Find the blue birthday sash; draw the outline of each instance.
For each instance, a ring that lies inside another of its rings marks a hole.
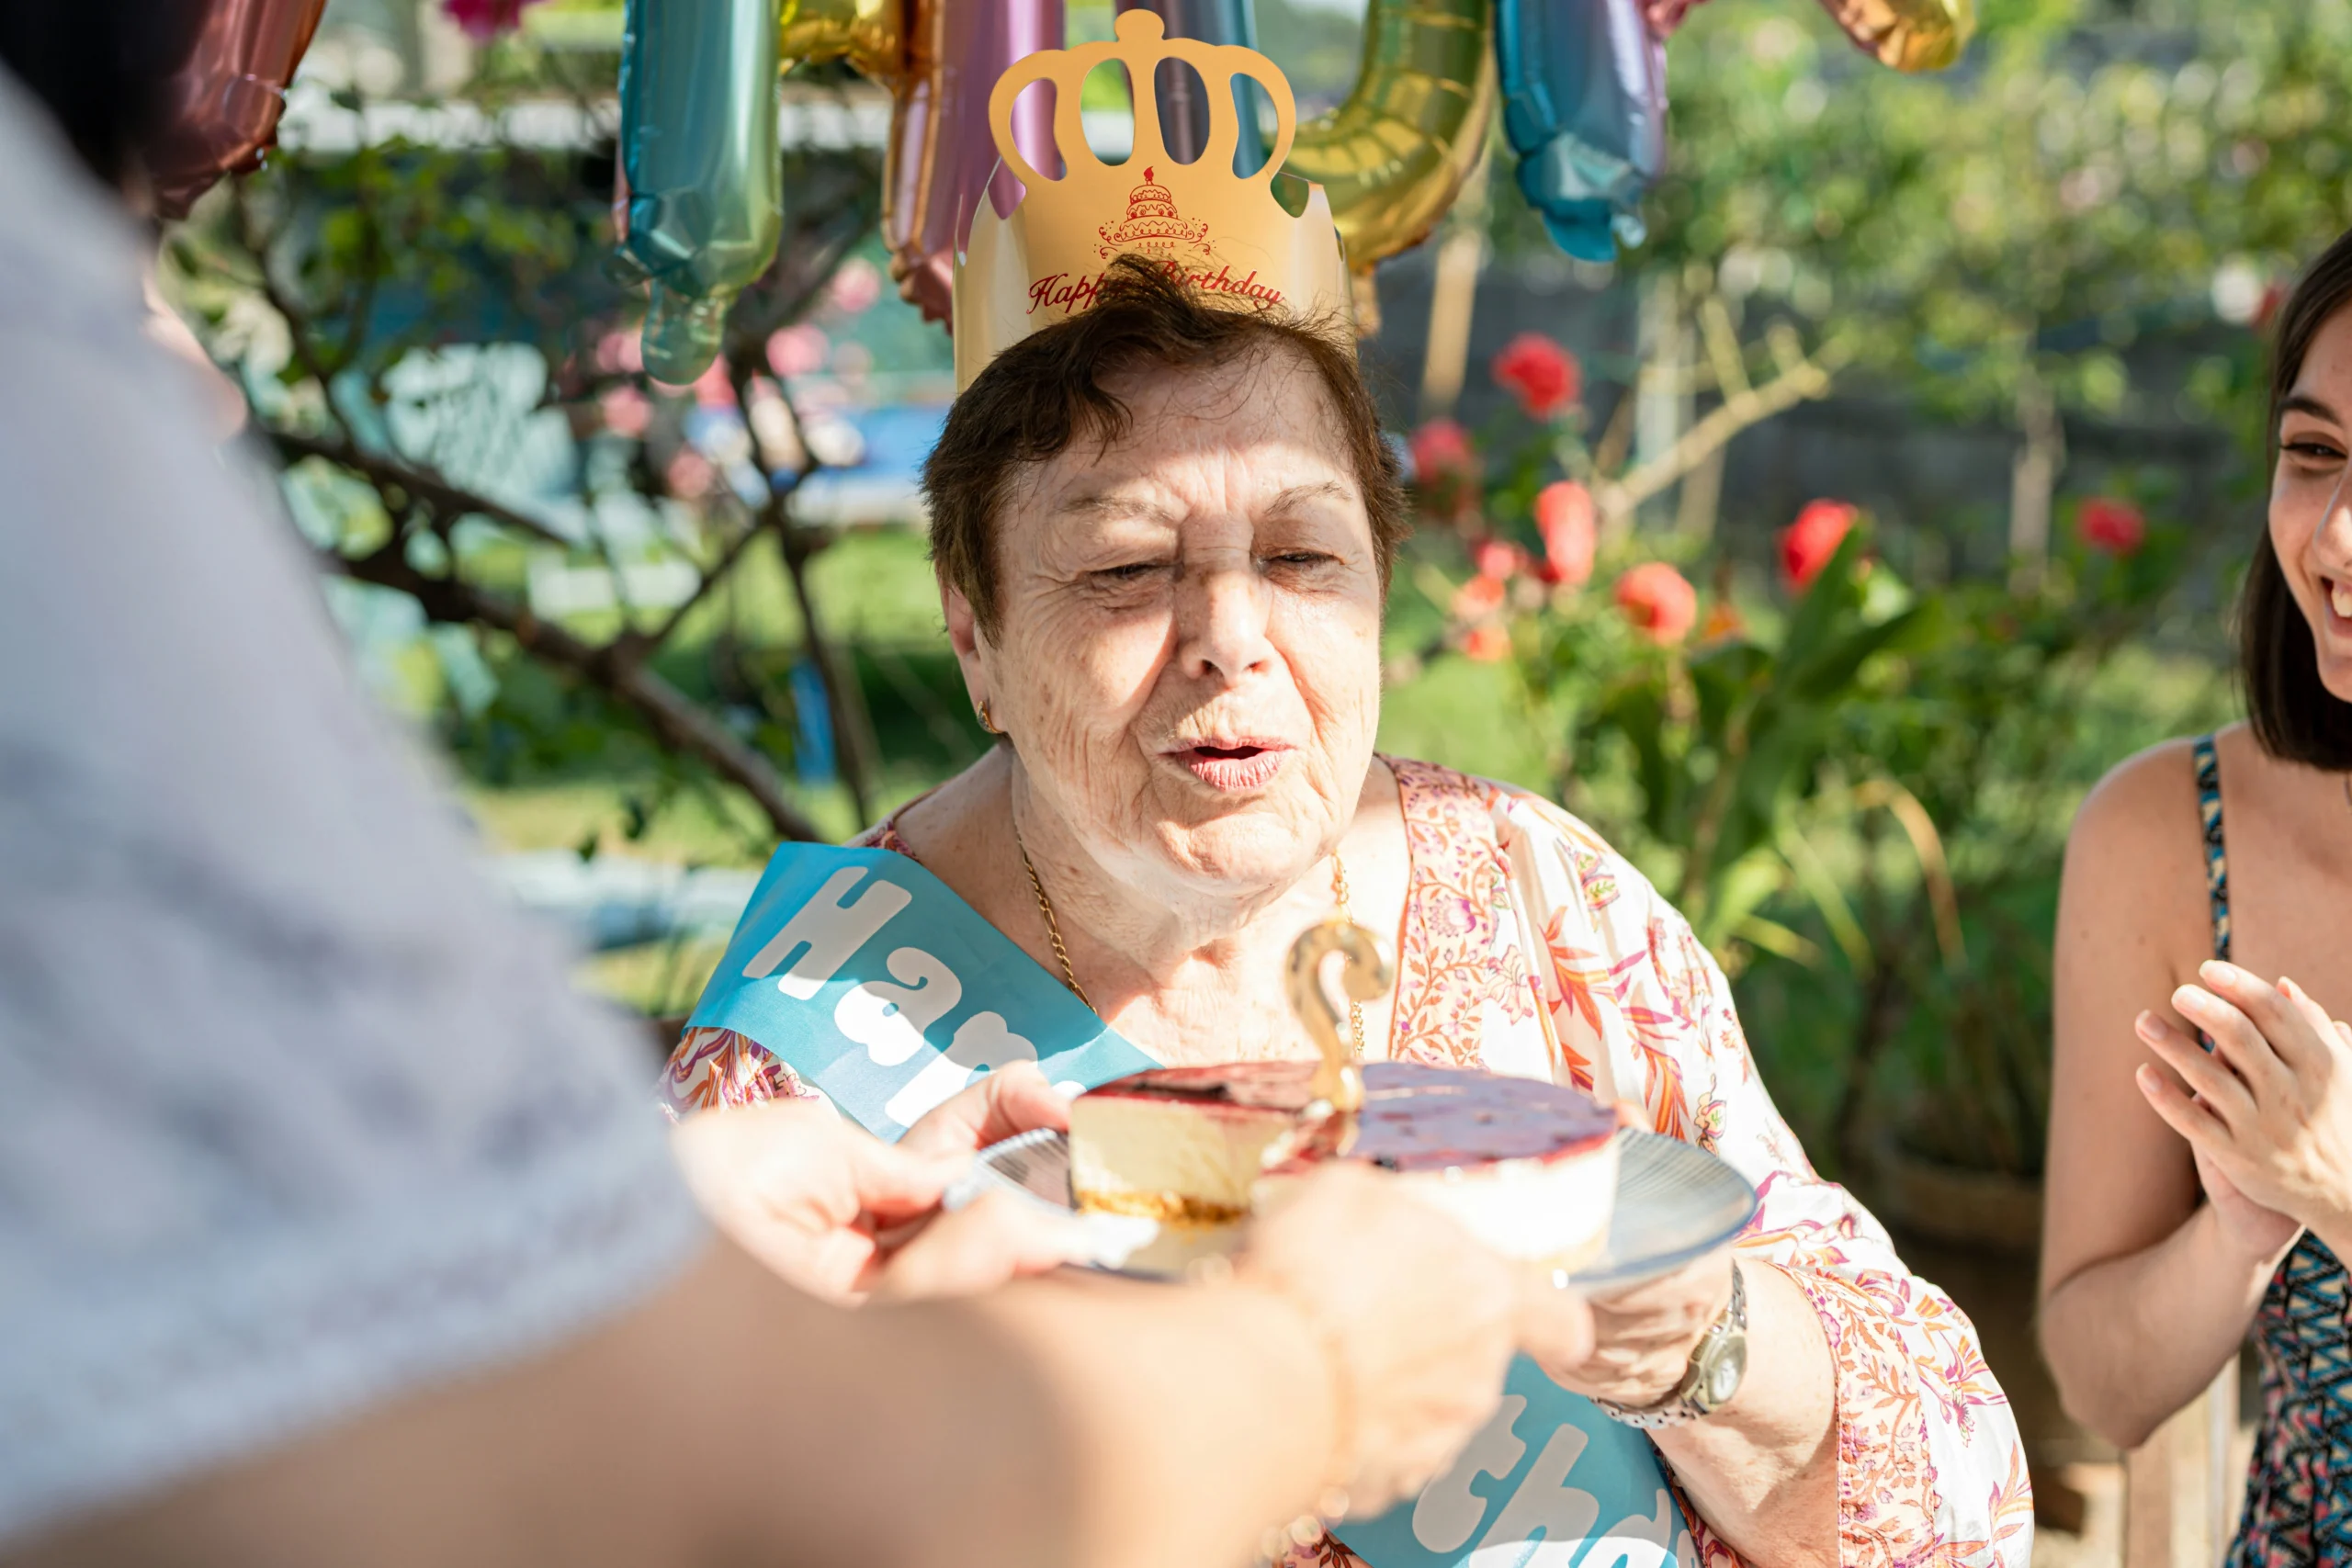
[[[888,1141],[983,1072],[1021,1060],[1035,1061],[1054,1083],[1088,1088],[1156,1065],[915,861],[890,851],[786,843],[770,862],[688,1026],[729,1029],[763,1046],[868,1130]],[[1521,1358],[1511,1365],[1499,1409],[1446,1473],[1381,1517],[1339,1525],[1333,1533],[1374,1568],[1651,1568],[1695,1562],[1694,1551],[1651,1443]]]

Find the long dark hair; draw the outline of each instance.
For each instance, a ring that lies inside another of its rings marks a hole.
[[[2267,525],[2256,545],[2238,607],[2240,671],[2250,725],[2263,750],[2277,758],[2334,771],[2352,770],[2352,705],[2329,692],[2319,678],[2313,633],[2304,614],[2292,596]],[[2335,240],[2305,271],[2278,315],[2273,351],[2267,447],[2275,470],[2281,405],[2293,389],[2313,339],[2326,321],[2352,302],[2352,231]]]

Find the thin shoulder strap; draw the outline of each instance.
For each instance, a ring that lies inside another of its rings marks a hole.
[[[2192,748],[2204,846],[2213,955],[2225,962],[2232,957],[2232,926],[2218,752],[2213,734],[2198,737]]]

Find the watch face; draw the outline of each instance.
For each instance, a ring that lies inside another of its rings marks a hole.
[[[1702,1397],[1709,1410],[1720,1407],[1729,1401],[1739,1386],[1745,1372],[1747,1350],[1744,1336],[1734,1336],[1703,1348],[1701,1382]]]

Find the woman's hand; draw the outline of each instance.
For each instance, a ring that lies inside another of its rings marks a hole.
[[[1374,1171],[1340,1164],[1292,1182],[1259,1222],[1236,1275],[1242,1283],[1264,1287],[1296,1303],[1327,1342],[1336,1375],[1348,1382],[1340,1420],[1354,1428],[1338,1438],[1354,1469],[1347,1483],[1351,1514],[1364,1516],[1415,1492],[1449,1461],[1493,1411],[1512,1349],[1574,1359],[1590,1348],[1591,1319],[1581,1298],[1496,1257],[1449,1219],[1402,1193]]]
[[[888,1145],[844,1121],[821,1100],[786,1099],[700,1112],[673,1129],[673,1150],[704,1213],[721,1231],[786,1280],[809,1293],[838,1302],[854,1299],[869,1287],[884,1256],[876,1233],[930,1213],[966,1162],[954,1155]]]
[[[1730,1254],[1725,1252],[1704,1258],[1667,1277],[1590,1302],[1595,1340],[1583,1357],[1552,1358],[1529,1351],[1555,1381],[1574,1392],[1637,1408],[1659,1402],[1681,1382],[1699,1340],[1728,1304],[1731,1292]],[[1620,1127],[1640,1128],[1645,1120],[1641,1106],[1621,1099],[1613,1107]]]
[[[967,1168],[975,1149],[1036,1126],[1067,1126],[1067,1104],[1034,1066],[1020,1064],[988,1074],[924,1117],[897,1145],[884,1145],[816,1100],[786,1100],[702,1112],[678,1125],[673,1147],[705,1213],[728,1235],[788,1281],[827,1300],[854,1301],[869,1292],[896,1298],[970,1293],[1085,1256],[1082,1236],[1075,1224],[1029,1204],[985,1200],[955,1215],[936,1213],[944,1189]]]
[[[2200,967],[2201,986],[2183,986],[2174,995],[2175,1007],[2215,1042],[2212,1053],[2154,1013],[2141,1013],[2137,1032],[2173,1073],[2144,1064],[2136,1072],[2138,1085],[2160,1117],[2192,1145],[2200,1179],[2226,1235],[2251,1256],[2273,1256],[2291,1244],[2299,1225],[2340,1238],[2352,1231],[2352,1032],[2333,1020],[2299,987],[2284,976],[2275,987],[2232,964],[2211,961]]]
[[[1727,1250],[1714,1253],[1667,1276],[1590,1302],[1595,1337],[1588,1354],[1573,1359],[1537,1359],[1555,1381],[1574,1392],[1637,1409],[1663,1402],[1682,1381],[1700,1340],[1730,1303],[1732,1254]]]
[[[2276,1258],[2286,1251],[2302,1231],[2301,1224],[2288,1215],[2265,1207],[2245,1196],[2202,1148],[2192,1145],[2192,1154],[2199,1182],[2222,1236],[2233,1249],[2250,1258]]]
[[[897,1146],[921,1153],[967,1156],[995,1143],[1039,1128],[1068,1129],[1069,1103],[1034,1063],[1023,1061],[990,1071],[918,1120]]]

